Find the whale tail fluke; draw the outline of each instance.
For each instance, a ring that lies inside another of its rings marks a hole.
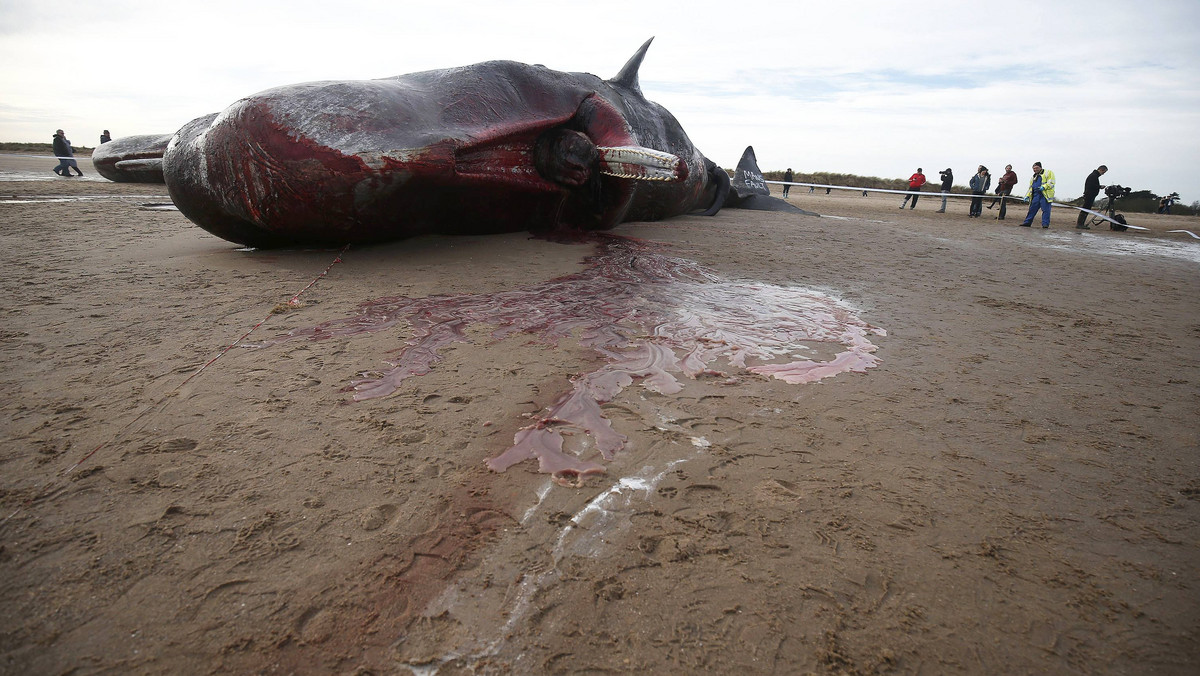
[[[766,211],[780,211],[815,216],[819,214],[801,209],[781,199],[772,197],[764,176],[757,163],[756,155],[752,146],[748,146],[736,168],[729,193],[724,205],[727,208],[733,208]]]
[[[757,163],[756,155],[752,146],[747,146],[736,168],[732,183],[732,190],[739,198],[743,199],[752,195],[770,196],[770,192],[762,172]]]

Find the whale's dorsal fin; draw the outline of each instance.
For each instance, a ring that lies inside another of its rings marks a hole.
[[[609,80],[609,84],[631,90],[641,95],[640,85],[638,78],[638,72],[643,59],[648,49],[654,38],[650,37],[627,62],[616,76]]]

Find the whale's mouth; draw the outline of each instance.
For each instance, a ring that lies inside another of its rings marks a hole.
[[[454,153],[453,164],[456,175],[507,183],[534,190],[574,189],[587,184],[595,174],[622,180],[669,182],[686,180],[689,172],[686,161],[674,154],[639,145],[623,115],[611,104],[599,96],[591,95],[584,99],[571,117],[541,121],[536,125],[511,131],[483,143],[460,146]]]
[[[581,224],[582,230],[606,229],[620,223],[633,204],[638,185],[683,182],[690,176],[686,160],[674,154],[640,145],[629,123],[619,109],[599,95],[593,94],[584,97],[569,116],[545,119],[505,130],[479,142],[456,146],[439,164],[450,169],[457,178],[475,181],[492,186],[504,185],[523,193],[543,194],[551,198],[555,222]],[[438,149],[433,146],[425,149],[425,158],[432,157]]]
[[[637,146],[623,146],[619,147],[599,147],[599,172],[605,175],[625,179],[655,181],[680,181],[686,173],[686,165],[678,156],[668,153]]]

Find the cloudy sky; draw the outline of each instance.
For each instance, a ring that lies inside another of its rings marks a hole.
[[[978,163],[1000,171],[1011,162],[1025,184],[1035,159],[1056,172],[1062,199],[1080,195],[1085,176],[1101,162],[1111,167],[1105,181],[1164,194],[1177,190],[1188,204],[1200,197],[1200,2],[1190,0],[923,3],[831,1],[716,2],[488,0],[428,1],[81,0],[74,2],[0,0],[0,141],[46,141],[61,126],[75,145],[94,145],[105,127],[115,136],[172,132],[193,117],[220,110],[242,96],[282,84],[325,79],[366,79],[504,58],[611,78],[647,37],[656,37],[640,73],[644,94],[671,109],[703,153],[728,168],[753,144],[763,170],[829,171],[905,178],[919,166],[932,176],[949,165],[963,185]]]

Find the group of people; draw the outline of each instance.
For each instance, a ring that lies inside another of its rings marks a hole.
[[[973,195],[969,210],[969,217],[974,218],[981,217],[982,213],[984,197],[991,186],[992,175],[986,166],[979,165],[976,172],[969,181],[969,186]],[[1005,172],[998,181],[994,198],[987,208],[991,210],[999,203],[1000,209],[997,220],[1005,220],[1007,202],[1006,198],[1010,195],[1018,180],[1017,174],[1013,170],[1011,165],[1005,165]],[[950,186],[943,180],[943,193],[948,193]]]
[[[77,161],[73,157],[74,149],[70,142],[65,136],[64,130],[57,129],[52,139],[52,148],[55,158],[59,160],[59,164],[53,169],[54,173],[60,176],[66,177],[83,176],[83,172],[79,168]],[[109,130],[104,129],[100,137],[100,143],[104,144],[112,140]],[[76,173],[72,174],[73,169]]]
[[[1040,211],[1042,228],[1049,228],[1051,203],[1054,198],[1055,177],[1053,172],[1044,168],[1041,162],[1035,162],[1032,166],[1032,174],[1025,197],[1029,204],[1029,211],[1020,226],[1030,227]],[[969,210],[969,218],[979,218],[982,213],[984,199],[991,185],[991,174],[986,166],[980,165],[969,181],[972,197]],[[1018,182],[1018,178],[1011,165],[1006,165],[1005,172],[998,181],[994,198],[988,209],[1001,205],[997,220],[1006,220],[1006,199]],[[1104,186],[1100,185],[1099,178],[1108,171],[1106,165],[1101,165],[1091,173],[1085,183],[1083,209],[1091,209]],[[909,190],[899,208],[903,209],[911,201],[910,211],[916,206],[921,188],[928,182],[921,167],[909,179]],[[954,179],[952,168],[938,172],[941,180],[942,204],[937,213],[945,213],[948,195],[951,191]],[[1086,212],[1080,211],[1076,228],[1088,229]]]

